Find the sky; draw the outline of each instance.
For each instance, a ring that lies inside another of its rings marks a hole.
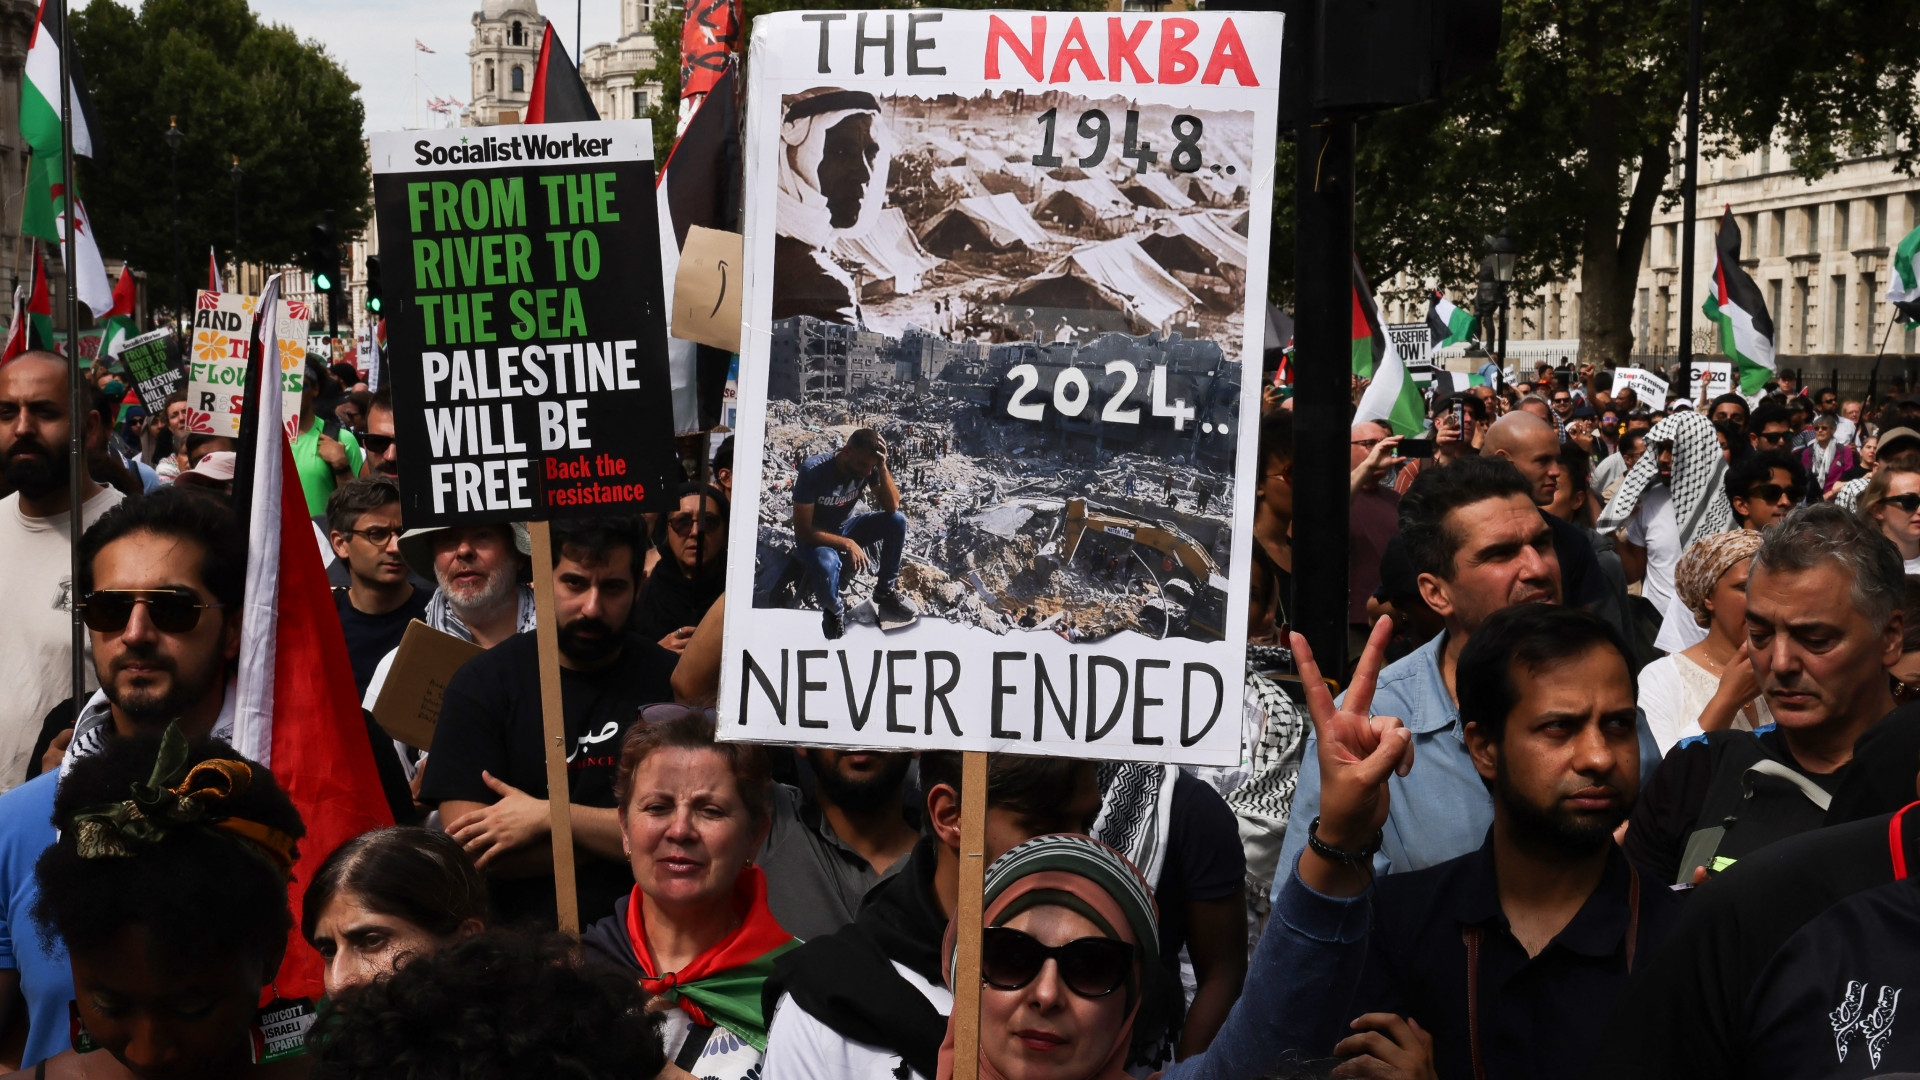
[[[428,98],[451,96],[465,102],[470,100],[471,83],[466,51],[473,35],[472,16],[479,8],[479,0],[250,0],[251,8],[265,21],[289,26],[303,39],[317,40],[360,87],[368,133],[448,124],[425,109]],[[570,54],[575,54],[576,1],[581,10],[582,45],[613,40],[619,33],[619,0],[548,0],[538,8],[553,21]],[[418,117],[416,121],[415,54],[413,44],[416,39],[435,52],[418,54]]]

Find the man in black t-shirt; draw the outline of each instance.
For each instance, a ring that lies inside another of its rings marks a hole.
[[[673,700],[670,679],[678,657],[654,643],[633,638],[626,629],[633,604],[637,562],[643,551],[637,532],[624,521],[580,520],[553,523],[555,597],[580,926],[605,917],[633,885],[618,824],[614,786],[622,737],[644,705]],[[556,928],[556,915],[536,633],[528,630],[465,663],[448,684],[419,796],[423,803],[439,806],[445,830],[468,849],[489,878],[497,922]]]
[[[351,480],[337,488],[328,499],[326,518],[331,546],[348,573],[350,585],[333,590],[358,692],[363,697],[380,659],[398,646],[410,621],[424,617],[430,594],[411,583],[408,568],[397,544],[402,531],[400,493],[395,480],[372,475]]]
[[[1776,723],[1754,733],[1728,729],[1680,741],[1662,762],[1636,808],[1623,846],[1631,859],[1659,883],[1692,881],[1699,867],[1714,873],[1758,848],[1822,824],[1828,800],[1847,772],[1856,739],[1895,708],[1887,672],[1902,656],[1904,577],[1900,553],[1877,529],[1830,503],[1799,508],[1768,530],[1753,559],[1747,589],[1746,622],[1753,670]]]

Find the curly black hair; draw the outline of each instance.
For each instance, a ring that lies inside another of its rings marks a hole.
[[[647,995],[633,978],[611,968],[579,963],[570,937],[490,930],[407,962],[389,976],[334,1001],[308,1034],[309,1051],[316,1059],[312,1080],[512,1080],[532,1076],[573,1080],[650,1080],[666,1065],[658,1014],[646,1012]]]
[[[100,753],[79,759],[57,789],[52,820],[61,835],[40,857],[36,870],[39,892],[32,914],[42,927],[43,944],[61,938],[73,955],[88,954],[107,947],[126,926],[142,926],[163,960],[177,961],[203,951],[260,958],[270,970],[278,966],[292,923],[287,900],[287,881],[280,869],[257,843],[204,821],[178,826],[156,842],[128,841],[130,855],[82,858],[77,849],[76,813],[128,800],[135,784],[150,780],[161,744],[157,736],[110,738]],[[220,816],[247,820],[297,839],[305,834],[300,815],[267,768],[248,762],[253,772],[247,790],[223,804]],[[206,738],[188,741],[188,765],[214,759],[246,761],[221,740]]]

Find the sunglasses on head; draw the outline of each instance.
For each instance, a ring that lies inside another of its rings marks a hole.
[[[1912,514],[1920,511],[1920,493],[1905,493],[1907,494],[1883,496],[1878,502],[1882,505],[1892,505],[1900,507],[1905,513]]]
[[[361,434],[356,437],[364,452],[373,456],[383,456],[394,443],[393,436],[370,434]]]
[[[981,932],[981,969],[983,981],[999,990],[1019,990],[1034,981],[1050,958],[1056,962],[1061,980],[1078,996],[1090,998],[1103,997],[1126,985],[1132,971],[1134,949],[1129,943],[1103,937],[1081,938],[1050,948],[1024,932],[1007,927],[988,927]]]
[[[149,590],[96,590],[86,594],[81,603],[83,623],[92,631],[109,634],[124,631],[137,604],[146,604],[149,622],[163,633],[180,634],[189,632],[197,626],[203,610],[224,608],[222,604],[201,602],[198,595],[186,588]]]
[[[694,528],[695,514],[683,511],[670,515],[667,520],[668,527],[677,535],[685,537],[690,534]],[[704,513],[699,516],[700,529],[704,532],[716,531],[721,525],[720,515],[713,513]]]

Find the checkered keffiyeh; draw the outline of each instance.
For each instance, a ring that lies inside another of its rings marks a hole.
[[[1647,448],[1620,484],[1600,516],[1598,529],[1608,533],[1623,526],[1633,513],[1646,489],[1657,479],[1658,465],[1655,443],[1672,442],[1673,464],[1668,484],[1682,551],[1701,538],[1735,529],[1735,519],[1724,492],[1725,463],[1711,420],[1695,411],[1681,411],[1656,423],[1647,434]]]

